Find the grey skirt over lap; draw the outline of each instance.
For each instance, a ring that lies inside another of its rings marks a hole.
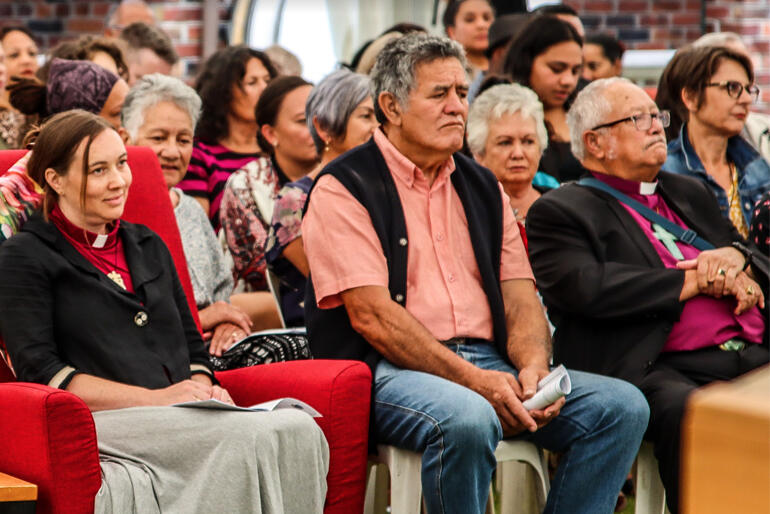
[[[267,412],[241,412],[172,407],[138,407],[94,413],[102,474],[102,485],[96,497],[95,510],[96,514],[211,513],[322,513],[324,504],[329,457],[328,445],[321,430],[308,414],[290,409]]]

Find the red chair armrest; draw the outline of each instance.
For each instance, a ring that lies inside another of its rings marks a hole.
[[[367,457],[369,415],[371,395],[371,372],[365,364],[355,361],[331,360],[304,360],[268,364],[219,373],[217,377],[238,405],[250,405],[282,397],[293,397],[308,403],[324,416],[316,419],[324,433],[330,448],[330,468],[327,477],[328,491],[324,513],[329,514],[344,514],[363,511]]]
[[[16,382],[0,384],[0,442],[0,470],[38,486],[37,513],[93,513],[95,496],[101,485],[101,475],[93,417],[85,404],[76,396],[68,392],[36,384]]]

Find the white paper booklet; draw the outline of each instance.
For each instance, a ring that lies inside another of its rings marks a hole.
[[[292,398],[280,398],[248,407],[242,407],[225,403],[219,400],[213,399],[180,403],[172,405],[180,407],[208,409],[242,411],[272,411],[280,409],[292,408],[300,410],[308,414],[313,417],[323,417],[319,412],[305,402]]]
[[[538,391],[529,399],[523,402],[523,406],[528,410],[542,409],[550,405],[563,396],[571,392],[571,381],[566,369],[562,364],[552,370],[549,374],[538,382]]]

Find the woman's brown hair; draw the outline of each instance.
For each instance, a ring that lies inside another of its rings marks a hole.
[[[280,110],[284,99],[290,92],[300,87],[312,84],[300,77],[294,76],[280,76],[270,81],[260,96],[255,109],[256,122],[259,129],[257,133],[257,139],[260,147],[267,152],[273,154],[273,147],[265,138],[262,134],[261,127],[264,125],[275,125]]]
[[[750,82],[754,81],[753,67],[750,59],[745,55],[723,46],[716,46],[694,47],[689,45],[680,49],[669,62],[661,75],[656,95],[656,103],[660,109],[666,109],[671,111],[671,122],[666,131],[667,140],[672,140],[678,137],[681,126],[688,121],[689,112],[682,99],[683,90],[690,92],[697,100],[697,108],[702,107],[705,97],[704,92],[712,77],[718,70],[724,60],[733,60],[742,66],[746,72]]]
[[[48,60],[38,71],[36,75],[42,82],[47,82],[49,69],[54,58],[60,58],[70,60],[86,60],[91,61],[96,53],[102,52],[110,56],[115,63],[118,75],[122,78],[127,81],[129,77],[127,65],[119,41],[114,39],[90,35],[85,35],[73,41],[67,41],[57,44],[49,53]]]
[[[194,88],[202,100],[202,110],[199,122],[196,127],[196,138],[210,144],[218,144],[220,140],[227,137],[229,130],[228,112],[230,114],[233,97],[231,88],[235,85],[243,90],[241,83],[245,75],[248,63],[251,59],[256,58],[267,70],[271,81],[278,75],[277,71],[266,54],[245,45],[240,45],[224,48],[211,55],[204,63],[196,80]]]
[[[71,110],[53,116],[41,126],[35,129],[28,135],[26,140],[33,144],[33,151],[27,166],[28,175],[44,189],[43,212],[46,218],[58,201],[58,195],[48,183],[45,177],[46,170],[51,168],[60,176],[66,176],[82,141],[87,139],[83,155],[82,170],[83,178],[80,194],[81,207],[85,206],[85,195],[88,177],[88,164],[90,148],[94,139],[105,130],[115,130],[112,126],[101,117],[83,110]]]
[[[46,100],[46,84],[42,82],[37,78],[17,77],[11,81],[7,88],[11,105],[22,113],[28,116],[36,116],[40,119],[45,119],[48,115]]]

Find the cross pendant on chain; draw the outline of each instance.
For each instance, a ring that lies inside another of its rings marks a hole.
[[[117,273],[114,269],[107,274],[108,279],[109,278],[115,283],[123,289],[126,290],[126,287],[124,282],[122,278],[119,273]]]

